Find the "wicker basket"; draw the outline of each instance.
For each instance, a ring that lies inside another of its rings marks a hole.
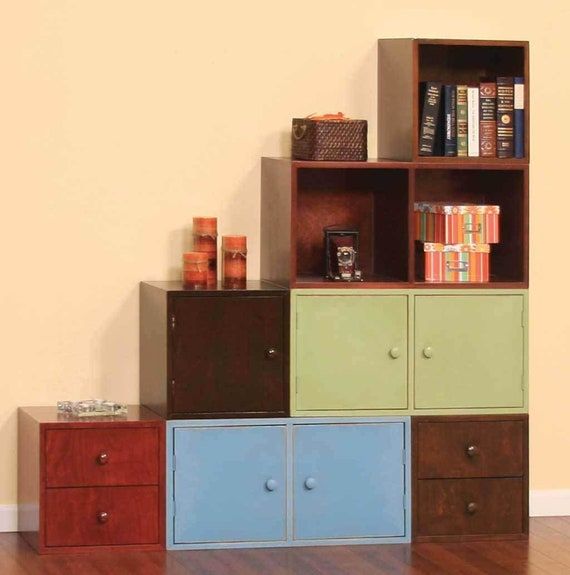
[[[366,161],[368,157],[367,148],[367,120],[354,120],[346,118],[341,114],[316,117],[294,118],[292,122],[292,159],[331,161]]]

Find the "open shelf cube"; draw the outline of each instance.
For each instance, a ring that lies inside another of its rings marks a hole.
[[[262,277],[292,287],[375,287],[391,284],[401,285],[408,282],[408,260],[409,238],[408,222],[409,204],[409,170],[389,163],[361,162],[304,162],[264,158],[262,172],[262,256],[261,269]],[[324,228],[330,225],[359,230],[359,267],[362,271],[364,282],[337,282],[325,279]]]
[[[378,157],[422,162],[443,161],[450,163],[527,163],[529,158],[529,73],[528,42],[466,40],[406,39],[379,40],[378,74]],[[437,81],[449,84],[477,84],[484,78],[495,78],[499,76],[522,76],[525,82],[525,159],[513,159],[449,157],[423,157],[418,155],[420,122],[423,104],[420,100],[420,83],[426,81]]]
[[[526,169],[461,169],[419,168],[415,170],[414,195],[414,202],[437,202],[466,203],[488,205],[499,205],[501,210],[499,222],[500,232],[500,242],[491,245],[490,264],[490,284],[505,284],[510,286],[528,283],[528,173]],[[423,245],[419,242],[415,242],[415,276],[414,281],[433,286],[433,283],[424,282],[424,260]]]

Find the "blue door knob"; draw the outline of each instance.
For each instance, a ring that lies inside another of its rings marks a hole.
[[[317,483],[316,479],[312,477],[307,477],[304,483],[306,489],[310,490],[314,489],[317,485]]]
[[[266,489],[271,492],[271,491],[275,491],[277,489],[278,485],[277,481],[273,479],[268,479],[265,484]]]

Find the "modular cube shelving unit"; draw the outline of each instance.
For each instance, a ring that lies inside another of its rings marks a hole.
[[[528,332],[529,108],[528,43],[408,39],[379,41],[379,159],[362,162],[311,162],[269,157],[262,160],[261,207],[261,281],[236,292],[215,288],[200,292],[185,290],[176,282],[141,285],[141,400],[167,418],[168,490],[167,544],[171,549],[405,542],[527,537],[528,529]],[[525,157],[520,159],[420,157],[417,152],[420,111],[419,83],[425,79],[464,84],[499,75],[524,76],[526,93]],[[500,205],[501,241],[493,246],[489,283],[439,284],[425,282],[421,248],[414,240],[413,207],[418,200]],[[360,263],[365,281],[347,283],[324,280],[323,227],[331,225],[357,227],[360,232]]]

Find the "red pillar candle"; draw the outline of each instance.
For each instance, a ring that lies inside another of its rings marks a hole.
[[[247,240],[246,236],[222,236],[223,267],[222,274],[223,287],[227,289],[244,289],[246,285],[247,253]]]
[[[184,265],[183,270],[183,280],[185,288],[198,290],[207,288],[208,282],[208,254],[201,252],[188,252],[183,254],[183,261]]]
[[[208,256],[208,285],[215,285],[217,281],[217,218],[213,217],[194,217],[193,222],[194,250],[197,252],[205,252]]]

